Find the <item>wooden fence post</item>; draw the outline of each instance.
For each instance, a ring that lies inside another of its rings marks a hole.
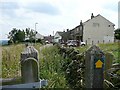
[[[99,49],[100,48],[94,45],[91,47],[91,48],[86,51],[85,58],[85,88],[103,88],[103,80],[104,82],[103,74],[104,62],[105,56],[103,52]]]
[[[39,70],[38,72],[39,68],[38,65],[39,67],[38,60],[38,51],[32,46],[28,46],[25,50],[25,51],[21,53],[21,70],[22,82],[25,83],[30,83],[39,81],[39,77],[38,74]]]

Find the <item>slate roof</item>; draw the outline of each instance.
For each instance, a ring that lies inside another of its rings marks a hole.
[[[62,35],[66,32],[62,32],[59,31],[57,32],[60,36],[64,36]]]

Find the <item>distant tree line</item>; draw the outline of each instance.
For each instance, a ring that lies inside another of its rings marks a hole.
[[[32,29],[28,28],[27,27],[24,31],[24,29],[22,30],[15,28],[14,28],[9,32],[8,37],[9,41],[8,42],[9,44],[14,43],[27,42],[35,42],[35,37],[37,33],[38,32]],[[40,40],[39,39],[39,41],[40,41]]]

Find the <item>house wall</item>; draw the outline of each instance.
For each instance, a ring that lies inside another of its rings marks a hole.
[[[110,42],[114,42],[114,27],[112,23],[111,23],[107,20],[101,16],[96,16],[98,17],[95,17],[87,22],[84,23],[83,37],[83,41],[86,42],[87,40],[87,44],[91,44],[104,43],[102,42],[106,43]]]
[[[37,33],[36,35],[36,39],[44,39],[44,36],[40,35],[42,34]]]
[[[62,38],[57,32],[54,36],[54,42],[57,42],[58,43]]]

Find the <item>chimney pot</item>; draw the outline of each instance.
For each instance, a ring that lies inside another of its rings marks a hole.
[[[93,12],[91,15],[91,19],[94,18]]]

